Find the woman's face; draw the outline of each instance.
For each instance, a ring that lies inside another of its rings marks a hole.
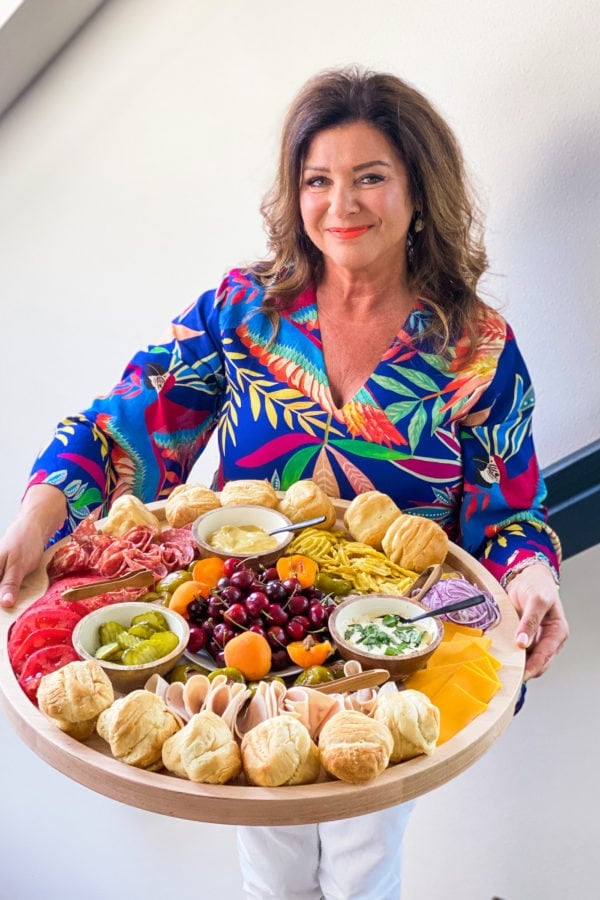
[[[300,210],[306,233],[323,255],[326,268],[339,267],[353,274],[376,276],[383,269],[389,274],[391,265],[403,275],[406,264],[406,237],[414,209],[410,195],[407,171],[387,136],[370,124],[360,121],[329,128],[316,134],[309,146],[303,169],[300,193]]]

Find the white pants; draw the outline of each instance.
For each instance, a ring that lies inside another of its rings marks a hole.
[[[311,825],[284,826],[238,826],[238,847],[245,894],[254,900],[350,900],[399,900],[401,887],[402,837],[414,803],[410,802],[373,813],[348,819]]]

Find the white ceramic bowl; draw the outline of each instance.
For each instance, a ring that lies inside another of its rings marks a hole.
[[[254,559],[266,565],[270,565],[281,556],[294,536],[293,532],[286,531],[273,536],[278,543],[272,550],[246,553],[240,552],[226,552],[218,550],[210,545],[209,540],[214,533],[224,526],[232,525],[236,526],[255,525],[266,531],[292,524],[290,520],[278,510],[260,506],[242,505],[227,505],[208,512],[196,519],[191,528],[201,556],[216,556],[224,559],[234,557],[245,560]]]
[[[414,625],[424,630],[431,636],[431,640],[425,647],[396,656],[387,656],[383,654],[368,652],[357,645],[344,639],[344,635],[349,624],[358,617],[366,615],[373,617],[389,613],[410,617],[427,611],[425,607],[418,603],[399,596],[378,594],[348,596],[334,611],[329,618],[328,626],[338,651],[343,658],[358,660],[364,669],[383,668],[390,672],[390,677],[396,681],[404,680],[411,674],[425,666],[442,639],[445,627],[438,617],[427,617]]]
[[[105,671],[117,691],[125,692],[143,687],[152,674],[164,675],[174,667],[186,648],[189,637],[189,625],[181,615],[165,607],[145,602],[132,601],[114,604],[96,610],[83,617],[77,624],[73,632],[73,646],[82,659],[95,659],[95,653],[100,643],[98,633],[99,627],[106,622],[115,621],[129,628],[133,617],[152,610],[156,610],[164,615],[171,631],[177,635],[178,639],[177,647],[167,655],[156,661],[135,665],[126,665],[106,660],[96,660]]]

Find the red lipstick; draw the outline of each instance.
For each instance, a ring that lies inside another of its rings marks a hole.
[[[346,228],[329,228],[328,230],[332,235],[341,240],[350,240],[362,236],[369,230],[371,226],[366,225],[364,226],[358,226]]]

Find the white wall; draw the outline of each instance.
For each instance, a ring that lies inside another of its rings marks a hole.
[[[57,420],[112,384],[134,349],[162,335],[165,323],[232,264],[259,256],[265,246],[257,207],[273,170],[279,128],[287,102],[307,77],[322,68],[354,61],[393,71],[423,89],[455,127],[488,213],[488,240],[493,273],[486,286],[515,327],[538,389],[537,444],[543,466],[600,437],[600,393],[597,388],[600,336],[597,300],[600,278],[599,230],[600,56],[597,45],[599,18],[597,0],[502,0],[440,0],[360,2],[356,0],[305,0],[300,4],[260,0],[175,0],[111,0],[34,86],[0,121],[0,340],[2,367],[0,451],[4,476],[0,489],[0,531],[12,517],[34,454]],[[131,858],[141,867],[171,841],[187,859],[196,845],[187,825],[161,817],[138,814],[53,776],[61,800],[60,827],[75,829],[85,805],[100,832],[104,825],[132,840]],[[30,856],[36,817],[50,822],[57,811],[50,785],[52,773],[11,737],[4,746],[15,785],[10,806],[12,816],[31,786],[33,805],[4,822],[13,876]],[[202,886],[204,872],[192,863],[180,884]]]

